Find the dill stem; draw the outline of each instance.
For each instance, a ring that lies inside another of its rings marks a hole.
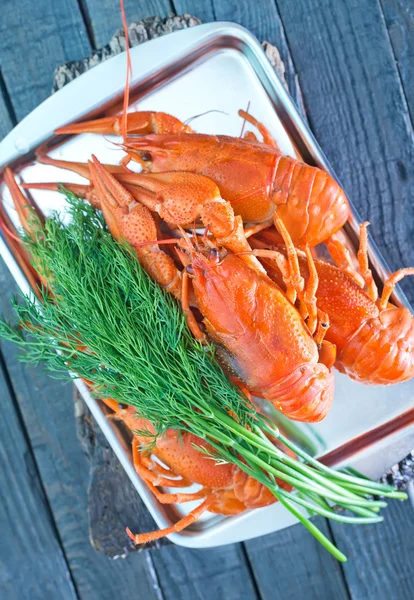
[[[383,521],[383,517],[375,515],[367,517],[349,517],[345,515],[341,515],[318,505],[318,503],[315,505],[302,498],[296,494],[289,494],[281,490],[279,494],[288,495],[291,501],[296,503],[320,515],[342,523],[355,524],[369,524],[381,522]]]
[[[347,558],[314,524],[312,521],[304,517],[294,506],[290,499],[280,494],[278,498],[281,504],[291,512],[314,537],[320,542],[323,547],[340,562],[346,562]]]
[[[277,429],[278,439],[296,454],[304,459],[309,465],[313,466],[326,473],[333,479],[352,484],[358,489],[365,490],[367,493],[383,495],[390,492],[389,497],[403,500],[407,499],[407,495],[403,492],[395,490],[392,486],[371,480],[365,477],[354,477],[340,471],[337,471],[325,465],[308,454],[298,446],[289,440]],[[271,427],[265,422],[262,428],[271,435],[276,435]]]
[[[238,454],[247,460],[250,465],[254,463],[266,472],[290,484],[296,489],[301,491],[306,494],[310,492],[330,499],[335,502],[343,504],[351,510],[355,507],[386,507],[386,502],[363,499],[353,494],[347,493],[345,497],[340,494],[341,490],[339,486],[334,486],[339,493],[338,495],[326,488],[331,482],[323,477],[317,476],[322,485],[315,483],[314,479],[315,473],[310,469],[310,476],[305,476],[301,474],[297,474],[295,470],[303,465],[297,461],[292,460],[295,468],[291,468],[276,460],[276,465],[272,462],[266,462],[247,448],[228,436],[221,435],[221,441],[227,445],[231,445]],[[345,517],[340,519],[343,522],[358,522],[358,518]],[[217,430],[213,427],[207,436],[216,438]],[[329,513],[333,519],[338,520],[336,513],[329,509]],[[328,515],[328,509],[324,508],[324,516]],[[378,520],[378,517],[374,515],[369,518]],[[377,522],[375,521],[369,521],[361,520],[361,522]],[[271,445],[271,451],[275,447]],[[220,419],[219,415],[215,416]],[[269,460],[272,460],[269,455]]]

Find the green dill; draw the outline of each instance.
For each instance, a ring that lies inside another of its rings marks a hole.
[[[285,438],[269,420],[257,413],[243,393],[230,382],[215,358],[213,345],[205,347],[192,337],[177,301],[150,279],[140,266],[131,247],[115,242],[107,230],[101,213],[67,192],[71,222],[65,226],[57,214],[50,218],[30,236],[23,234],[23,241],[32,256],[38,272],[48,280],[49,288],[44,290],[42,304],[30,297],[13,303],[19,320],[16,327],[0,320],[0,335],[21,346],[23,361],[42,364],[57,376],[68,378],[69,373],[94,383],[94,394],[134,406],[140,415],[152,422],[157,432],[161,433],[170,427],[195,434],[215,448],[214,458],[235,464],[269,488],[280,502],[340,561],[347,558],[303,515],[299,508],[343,522],[354,523],[373,523],[383,519],[377,514],[386,502],[372,499],[372,494],[403,499],[405,495],[388,486],[326,467]],[[267,435],[275,437],[294,451],[299,459],[293,458],[271,443]],[[299,493],[289,494],[277,484],[277,479],[289,483]],[[331,508],[332,503],[347,509],[354,515],[339,514]],[[206,452],[201,444],[199,452]]]

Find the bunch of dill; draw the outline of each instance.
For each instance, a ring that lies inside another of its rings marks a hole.
[[[325,467],[289,441],[264,417],[258,414],[241,391],[230,382],[215,359],[213,346],[205,347],[192,337],[180,307],[174,298],[165,292],[143,271],[129,245],[116,243],[107,230],[101,213],[67,192],[71,217],[70,225],[64,225],[57,214],[43,224],[34,223],[31,235],[23,234],[23,241],[32,257],[37,271],[49,282],[41,304],[27,296],[23,303],[14,302],[19,326],[14,327],[0,320],[0,335],[18,344],[24,352],[22,359],[28,362],[42,362],[56,375],[68,378],[69,372],[93,383],[95,393],[135,407],[140,415],[152,422],[157,432],[161,433],[170,427],[190,432],[207,441],[215,450],[215,457],[235,464],[268,487],[282,504],[295,515],[338,560],[345,560],[344,555],[298,510],[297,506],[342,522],[371,523],[383,519],[376,513],[387,503],[371,498],[374,493],[402,499],[404,495],[390,487]],[[295,452],[302,460],[293,458],[270,442],[268,435],[276,437]],[[291,495],[277,484],[279,478],[292,485],[300,493]],[[331,509],[332,503],[351,510],[354,516],[341,515]]]

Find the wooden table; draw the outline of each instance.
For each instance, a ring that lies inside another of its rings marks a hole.
[[[199,551],[172,547],[131,555],[125,560],[111,561],[90,547],[86,512],[88,464],[75,435],[71,386],[46,378],[39,369],[20,366],[15,348],[2,343],[0,359],[0,596],[8,600],[121,599],[277,599],[410,599],[414,597],[412,563],[414,548],[414,511],[409,502],[389,505],[384,525],[355,527],[319,521],[319,525],[350,558],[346,565],[337,564],[300,525],[244,544]],[[154,15],[189,12],[204,21],[233,20],[247,27],[260,39],[276,44],[287,66],[299,74],[306,110],[312,129],[363,218],[372,221],[373,235],[392,268],[414,264],[414,154],[413,133],[414,99],[414,4],[408,0],[236,0],[125,0],[128,21]],[[54,67],[68,60],[80,59],[104,44],[121,24],[117,0],[3,0],[0,24],[0,137],[49,95]],[[3,262],[0,266],[0,311],[9,314],[9,300],[16,288]],[[402,284],[410,300],[414,300],[414,279]]]

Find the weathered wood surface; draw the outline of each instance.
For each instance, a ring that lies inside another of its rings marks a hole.
[[[15,116],[12,108],[9,102],[9,98],[0,70],[0,139],[2,139],[13,127],[16,123]]]
[[[73,600],[76,596],[66,560],[61,549],[59,537],[48,506],[48,499],[45,494],[31,449],[21,425],[19,412],[10,391],[4,366],[0,361],[0,388],[1,408],[0,431],[0,479],[1,483],[0,502],[0,521],[1,525],[0,546],[0,589],[2,597],[10,599],[40,600],[61,598]]]
[[[336,560],[329,556],[320,545],[312,536],[304,535],[300,527],[295,526],[279,532],[246,542],[245,546],[260,593],[260,597],[264,600],[272,600],[276,598],[282,598],[286,600],[304,598],[308,600],[347,600],[349,596],[342,574],[342,567]],[[325,519],[318,517],[315,522],[324,534],[331,538],[330,532]]]
[[[116,30],[122,28],[121,14],[119,8],[119,3],[108,0],[82,0],[84,12],[88,17],[95,47],[99,48],[105,45]],[[170,0],[147,0],[138,2],[135,0],[124,0],[125,11],[128,23],[141,20],[156,15],[163,18],[174,12],[174,8]],[[177,12],[182,15],[182,10]],[[197,14],[192,11],[191,14]]]
[[[210,549],[194,550],[172,546],[151,553],[151,555],[165,600],[216,600],[222,598],[226,600],[237,600],[244,598],[251,600],[260,600],[261,596],[257,592],[254,578],[250,575],[249,562],[245,554],[242,544],[231,544],[233,545]]]
[[[56,2],[49,0],[38,0],[34,2],[19,0],[2,0],[1,5],[0,34],[0,67],[5,86],[16,117],[20,120],[50,95],[51,75],[56,67],[66,61],[81,58],[89,54],[91,49],[87,36],[86,29],[77,3],[70,0],[60,0]]]
[[[17,395],[18,406],[23,418],[19,424],[37,472],[34,482],[44,490],[47,506],[36,510],[56,525],[58,551],[52,556],[47,551],[48,539],[38,538],[38,555],[46,553],[53,573],[57,578],[64,551],[72,580],[73,597],[202,598],[230,596],[229,582],[245,598],[346,598],[383,598],[412,599],[409,561],[412,554],[412,506],[398,504],[387,509],[385,523],[377,527],[331,527],[335,539],[349,555],[350,561],[345,567],[334,564],[323,550],[316,551],[309,535],[298,526],[246,544],[205,551],[194,551],[168,547],[156,552],[130,555],[127,560],[110,561],[89,547],[84,475],[89,463],[76,444],[71,402],[61,391],[61,383],[54,383],[52,396],[60,398],[51,408],[48,393],[41,401],[45,380],[33,370],[17,370],[15,356],[7,347],[7,363]],[[128,21],[154,14],[165,15],[172,9],[180,13],[185,10],[205,21],[230,18],[250,28],[256,36],[278,45],[290,78],[295,82],[294,64],[300,75],[307,113],[318,139],[363,217],[372,219],[375,238],[393,268],[414,262],[409,246],[412,235],[412,101],[412,5],[406,0],[339,1],[334,3],[321,0],[235,2],[188,0],[144,0],[138,3],[128,0],[126,7]],[[14,122],[14,111],[19,119],[49,94],[53,69],[66,60],[78,60],[106,42],[121,23],[116,0],[82,0],[78,3],[42,1],[35,3],[5,1],[2,7],[0,50],[0,131],[4,134]],[[0,569],[0,591],[8,584],[6,598],[22,598],[20,580],[8,577]],[[10,514],[15,528],[3,527],[0,545],[13,546],[17,520]],[[0,438],[1,453],[7,452],[9,437]],[[0,288],[3,300],[8,297],[9,286],[7,282]],[[43,424],[49,436],[30,431]],[[3,394],[5,407],[13,406],[10,394]],[[26,587],[32,584],[30,571],[26,571]],[[64,584],[55,597],[66,597]],[[8,461],[4,467],[14,474],[13,464]],[[42,559],[40,577],[48,570]],[[10,549],[6,555],[9,566],[13,554]],[[413,289],[408,283],[409,296],[413,299]],[[17,554],[19,565],[25,558]],[[30,27],[18,26],[29,21]]]
[[[414,518],[413,505],[408,502],[392,502],[384,512],[385,522],[376,525],[354,526],[347,527],[338,523],[330,524],[336,542],[346,554],[349,560],[344,566],[344,574],[351,598],[355,600],[412,600],[414,593],[412,559],[414,551]]]
[[[128,525],[135,533],[156,530],[156,525],[145,505],[136,491],[120,463],[92,415],[79,395],[76,391],[74,395],[77,434],[87,457],[89,466],[88,509],[90,541],[95,550],[102,552],[111,558],[125,557],[128,552],[141,551],[144,547],[138,547],[132,544],[126,536],[125,529]],[[145,548],[159,547],[169,543],[165,538],[147,545]]]
[[[382,9],[384,13],[385,21],[398,71],[402,82],[402,88],[408,107],[412,125],[414,122],[414,3],[410,0],[381,0]]]

